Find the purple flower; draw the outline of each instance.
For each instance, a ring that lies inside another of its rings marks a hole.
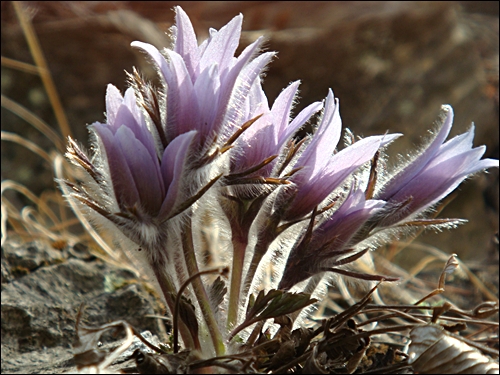
[[[313,114],[320,110],[322,106],[320,102],[313,103],[302,110],[294,119],[290,121],[290,115],[300,82],[298,81],[292,83],[282,91],[275,101],[271,109],[269,109],[267,98],[263,92],[260,80],[255,81],[243,107],[244,115],[243,120],[247,121],[260,115],[263,115],[244,132],[235,144],[236,151],[231,159],[231,173],[239,173],[258,165],[266,159],[272,156],[279,155],[285,143],[299,128],[305,124]],[[275,161],[258,170],[254,174],[265,177],[270,177]]]
[[[351,192],[338,209],[326,220],[317,227],[312,234],[310,239],[303,241],[290,252],[285,269],[279,288],[288,289],[297,283],[325,270],[347,256],[352,256],[356,252],[349,247],[357,245],[351,241],[356,233],[369,219],[382,210],[386,202],[379,200],[365,200],[365,192],[358,189]]]
[[[401,135],[399,134],[367,137],[334,154],[335,149],[340,139],[342,125],[339,110],[338,99],[334,99],[333,92],[329,90],[322,119],[311,141],[294,166],[294,168],[303,168],[291,178],[297,189],[297,194],[286,214],[286,219],[296,219],[304,216],[310,212],[329,195],[342,184],[342,182],[361,166],[372,158],[378,149]]]
[[[215,137],[219,146],[225,141],[244,123],[241,109],[245,104],[245,100],[254,81],[274,55],[271,51],[254,58],[263,42],[261,37],[243,50],[237,58],[233,56],[238,46],[243,16],[239,14],[218,31],[211,29],[209,38],[199,46],[191,22],[182,8],[176,7],[176,25],[171,29],[175,40],[172,50],[165,50],[166,58],[152,45],[140,42],[133,42],[132,46],[139,48],[148,53],[158,67],[160,75],[164,79],[166,94],[166,122],[165,126],[166,138],[169,142],[180,135],[192,130],[198,130],[200,147],[209,148],[214,146],[212,143]]]
[[[164,222],[176,214],[180,204],[185,198],[180,193],[181,177],[186,166],[187,155],[196,131],[187,132],[172,140],[165,150],[160,149],[147,126],[144,116],[137,105],[133,89],[128,89],[123,98],[116,87],[109,84],[106,95],[107,123],[95,123],[90,126],[91,133],[95,138],[94,159],[88,158],[73,142],[67,155],[80,165],[86,165],[90,175],[101,191],[92,194],[90,190],[79,189],[78,199],[111,221],[121,229],[124,234],[141,246],[149,248],[159,245],[165,235],[161,229]]]
[[[493,167],[499,167],[499,160],[487,159],[480,160],[486,150],[485,146],[473,148],[474,126],[467,132],[444,143],[451,129],[453,120],[453,109],[446,104],[443,108],[445,118],[441,128],[426,149],[386,183],[375,198],[387,201],[394,207],[399,207],[384,219],[379,225],[384,226],[390,226],[414,214],[421,212],[436,203],[450,193],[466,178],[471,174]]]
[[[377,187],[377,163],[379,150],[401,135],[397,134],[367,137],[337,151],[342,129],[338,100],[330,90],[325,101],[312,103],[292,119],[291,114],[300,82],[293,82],[281,92],[270,108],[259,77],[275,53],[258,54],[263,38],[256,40],[235,57],[241,32],[242,16],[237,16],[218,31],[210,29],[210,37],[199,45],[192,24],[183,10],[176,6],[176,26],[172,27],[173,47],[161,52],[150,44],[135,42],[131,45],[146,52],[155,64],[162,84],[160,90],[145,82],[136,71],[129,76],[133,86],[122,96],[116,87],[109,85],[106,96],[107,121],[90,125],[92,151],[90,156],[70,138],[67,156],[79,169],[76,183],[64,181],[67,198],[81,202],[86,214],[93,214],[95,225],[109,224],[111,234],[127,237],[128,251],[144,248],[145,262],[156,279],[174,319],[174,351],[178,350],[177,339],[180,332],[186,349],[205,355],[211,352],[220,358],[227,352],[241,347],[227,343],[237,333],[278,310],[287,315],[314,302],[307,297],[277,291],[263,292],[261,282],[268,261],[278,265],[271,281],[273,287],[288,289],[313,276],[306,288],[308,294],[318,285],[324,271],[370,280],[391,279],[386,277],[354,273],[341,267],[356,260],[374,246],[370,237],[397,223],[424,210],[444,197],[470,174],[498,165],[498,160],[481,160],[485,147],[472,148],[474,129],[445,143],[452,124],[452,110],[447,106],[444,124],[428,147],[417,157],[381,187]],[[292,136],[320,109],[323,113],[314,134],[296,143]],[[227,268],[209,269],[211,258],[232,263],[229,283],[218,278],[209,286],[205,277],[209,273],[226,274]],[[334,200],[342,202],[336,207],[318,207]],[[211,232],[208,227],[220,229],[220,235]],[[373,159],[370,173],[364,166]],[[207,345],[206,334],[211,337],[212,345]],[[365,191],[359,187],[369,181]],[[259,292],[255,300],[251,296],[254,291]],[[223,176],[215,189],[211,187]]]

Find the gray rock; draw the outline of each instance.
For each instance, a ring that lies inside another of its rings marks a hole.
[[[28,243],[18,248],[18,257],[14,256],[8,244],[5,251],[15,263],[22,254],[27,254],[29,259],[24,263],[33,266],[39,262],[40,267],[33,267],[34,271],[26,275],[8,280],[2,286],[1,312],[2,344],[2,372],[40,372],[44,370],[52,372],[59,368],[65,372],[72,363],[72,344],[76,338],[75,321],[78,308],[83,302],[86,307],[83,316],[86,325],[95,326],[121,319],[126,320],[140,332],[149,330],[157,334],[161,331],[157,320],[144,317],[149,314],[159,314],[158,305],[144,287],[130,271],[106,264],[99,260],[84,261],[70,257],[66,260],[59,258],[63,263],[47,265],[42,261],[48,253],[47,248],[36,243]],[[103,335],[103,342],[117,339]],[[10,266],[8,260],[4,258],[3,262]]]

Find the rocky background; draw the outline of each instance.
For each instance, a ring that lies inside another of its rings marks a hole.
[[[209,27],[219,28],[240,12],[244,15],[243,47],[263,33],[268,38],[267,49],[280,52],[269,68],[264,87],[271,103],[281,90],[294,80],[301,79],[301,98],[295,113],[311,102],[325,98],[329,87],[340,100],[343,125],[362,136],[401,131],[405,136],[389,149],[389,166],[397,162],[396,154],[413,149],[432,126],[442,103],[451,104],[456,112],[452,135],[463,133],[473,121],[476,125],[475,145],[487,145],[486,157],[498,158],[498,90],[499,36],[498,2],[192,2],[182,3],[201,38]],[[49,243],[21,240],[13,236],[2,249],[2,372],[18,373],[63,372],[71,366],[71,344],[75,337],[75,314],[81,302],[89,302],[85,320],[97,324],[125,318],[139,329],[164,335],[165,327],[156,320],[143,315],[163,312],[153,292],[130,271],[107,264],[91,255],[84,245],[53,248]],[[134,66],[154,80],[154,73],[141,54],[130,48],[130,41],[139,40],[161,47],[170,44],[166,32],[174,20],[173,2],[25,2],[68,118],[73,136],[85,144],[87,133],[85,125],[104,119],[104,97],[107,83],[112,83],[122,90],[126,88],[125,70],[130,72]],[[498,262],[498,249],[493,236],[498,230],[498,170],[493,170],[462,185],[459,195],[440,216],[466,218],[470,223],[455,230],[437,234],[429,232],[418,238],[421,243],[430,244],[448,253],[456,253],[478,270]],[[37,194],[56,189],[51,168],[43,159],[17,145],[5,142],[2,146],[2,178],[20,182]],[[56,121],[39,76],[10,68],[2,59],[2,94],[24,106],[57,129]],[[10,2],[1,2],[1,56],[33,64],[25,38]],[[20,134],[47,151],[53,147],[46,137],[2,107],[2,130]],[[13,195],[9,198],[21,208],[30,202]],[[492,288],[499,283],[497,270],[490,275]]]

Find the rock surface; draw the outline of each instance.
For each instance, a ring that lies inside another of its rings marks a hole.
[[[157,319],[147,318],[146,315],[161,314],[161,309],[155,298],[135,276],[132,272],[102,262],[89,254],[76,258],[68,248],[61,251],[53,249],[48,243],[36,242],[16,244],[12,239],[3,247],[2,270],[2,293],[1,309],[2,347],[2,373],[48,373],[68,371],[74,367],[72,345],[76,337],[75,320],[79,306],[84,303],[86,307],[83,316],[87,325],[96,326],[122,319],[127,321],[140,332],[147,330],[159,335],[162,331]],[[102,342],[106,342],[105,335]]]

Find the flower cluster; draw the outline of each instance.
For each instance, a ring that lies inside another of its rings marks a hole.
[[[190,20],[181,7],[176,7],[176,26],[172,27],[173,47],[160,51],[147,43],[135,42],[131,45],[145,52],[156,68],[163,86],[155,89],[136,72],[130,75],[131,87],[123,95],[111,84],[106,93],[106,122],[89,125],[93,150],[89,155],[71,138],[66,157],[84,173],[80,183],[65,182],[72,189],[68,198],[76,201],[94,220],[127,244],[132,252],[140,249],[162,292],[184,347],[218,355],[237,350],[237,342],[248,335],[244,330],[264,316],[274,317],[271,305],[283,315],[297,312],[315,301],[310,298],[333,273],[370,280],[391,280],[386,276],[359,274],[345,267],[380,243],[369,239],[424,217],[425,212],[448,194],[470,175],[498,165],[498,160],[481,159],[486,148],[472,146],[474,129],[445,142],[452,126],[453,112],[450,106],[443,106],[442,124],[427,147],[397,171],[385,173],[384,182],[377,179],[377,162],[385,147],[402,134],[389,134],[354,140],[338,151],[342,128],[338,101],[330,90],[324,101],[310,104],[293,118],[292,113],[300,82],[292,82],[270,106],[261,85],[261,74],[274,55],[271,51],[259,55],[262,38],[255,40],[236,57],[243,17],[238,15],[219,31],[210,30],[210,37],[199,45]],[[221,237],[216,246],[228,263],[229,279],[227,284],[220,278],[214,281],[205,274],[212,272],[201,235],[211,225],[219,226]],[[267,263],[273,263],[276,272],[270,287],[278,290],[262,290],[262,273]],[[293,137],[309,121],[318,123],[313,134],[299,140]]]

